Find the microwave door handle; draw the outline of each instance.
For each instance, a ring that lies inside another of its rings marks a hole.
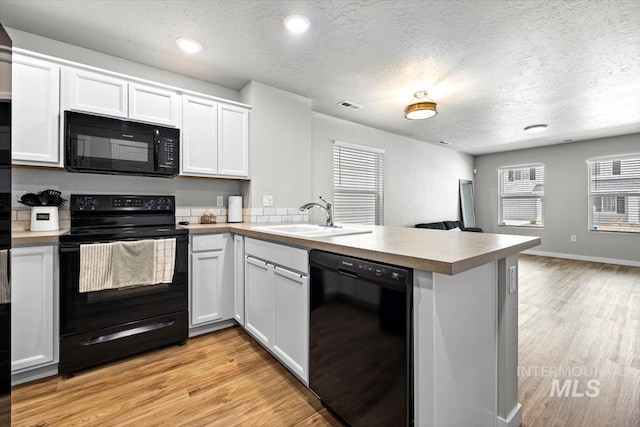
[[[154,166],[153,170],[155,171],[159,171],[159,167],[160,161],[159,157],[160,155],[160,138],[159,131],[156,129],[154,132],[154,136],[153,140],[154,146],[153,152],[154,160]]]

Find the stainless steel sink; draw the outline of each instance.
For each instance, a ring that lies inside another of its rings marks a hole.
[[[283,224],[281,225],[259,226],[253,228],[253,229],[263,231],[302,237],[322,237],[337,236],[357,234],[371,233],[371,230],[361,228],[345,227],[330,227],[312,224]]]

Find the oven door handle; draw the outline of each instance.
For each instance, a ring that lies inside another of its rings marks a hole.
[[[66,253],[71,252],[75,252],[79,250],[80,244],[76,243],[61,243],[59,246],[61,252]]]
[[[86,346],[98,344],[115,340],[152,331],[172,326],[175,324],[175,320],[168,320],[166,321],[158,322],[122,331],[93,338],[80,340],[81,346]]]

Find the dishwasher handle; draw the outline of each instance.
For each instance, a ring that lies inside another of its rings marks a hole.
[[[338,266],[337,271],[339,274],[353,278],[358,279],[358,274],[354,272],[340,268]]]

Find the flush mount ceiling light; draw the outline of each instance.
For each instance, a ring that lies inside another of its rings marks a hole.
[[[299,14],[292,14],[287,16],[284,20],[284,25],[290,32],[298,34],[306,32],[310,26],[310,20],[306,16]]]
[[[193,54],[197,53],[202,50],[202,45],[198,41],[188,38],[181,38],[176,39],[176,44],[184,51],[188,53]]]
[[[536,125],[531,125],[524,128],[524,132],[529,133],[534,133],[541,132],[547,129],[548,125],[546,124],[534,124]]]
[[[419,91],[414,93],[414,97],[417,101],[410,104],[405,107],[405,118],[412,120],[418,120],[431,118],[437,114],[437,104],[428,98],[428,94],[427,91]]]

